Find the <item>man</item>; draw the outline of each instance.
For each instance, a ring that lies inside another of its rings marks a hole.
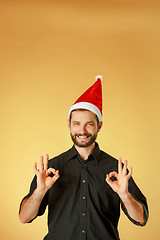
[[[68,126],[70,131],[71,137],[74,143],[73,147],[66,152],[50,160],[48,155],[45,156],[45,163],[42,155],[40,159],[39,170],[37,170],[37,162],[34,166],[35,176],[32,182],[29,193],[22,201],[19,214],[19,217],[22,223],[30,222],[38,216],[42,215],[48,204],[48,225],[49,231],[44,240],[81,240],[115,240],[119,239],[117,227],[120,214],[120,205],[127,216],[134,224],[142,226],[146,224],[148,217],[148,208],[146,199],[135,183],[132,177],[132,167],[128,172],[126,160],[123,165],[121,159],[118,161],[106,153],[100,150],[96,141],[97,135],[102,126],[102,99],[101,76],[97,76],[96,81],[73,105],[70,109],[69,114]]]

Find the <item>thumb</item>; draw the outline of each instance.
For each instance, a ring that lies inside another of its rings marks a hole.
[[[60,177],[59,172],[59,170],[56,170],[53,177],[52,177],[54,180],[55,181]]]

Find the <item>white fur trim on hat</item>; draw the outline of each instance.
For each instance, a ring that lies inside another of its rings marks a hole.
[[[86,102],[81,102],[77,103],[71,106],[70,110],[69,111],[69,118],[71,113],[73,110],[80,109],[82,109],[91,111],[96,114],[99,120],[100,123],[102,120],[102,116],[100,110],[94,105],[90,103]]]

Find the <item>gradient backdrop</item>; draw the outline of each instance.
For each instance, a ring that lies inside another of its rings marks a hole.
[[[1,218],[0,222],[1,240],[27,240],[31,239],[40,240],[47,232],[47,214],[39,218],[31,224],[21,224],[18,218],[19,204],[23,196],[27,194],[34,173],[33,168],[34,161],[39,161],[40,155],[48,153],[51,158],[73,146],[67,127],[67,115],[70,107],[83,91],[93,84],[95,75],[103,74],[103,106],[104,114],[103,118],[104,124],[102,130],[99,134],[98,141],[102,149],[117,158],[121,157],[128,160],[134,171],[133,176],[136,182],[148,199],[150,214],[149,222],[143,229],[134,225],[122,213],[119,226],[121,240],[149,239],[160,240],[159,219],[160,212],[159,203],[160,193],[159,180],[160,156],[159,158],[160,120],[160,7],[159,1],[153,0],[144,1],[140,0],[128,1],[122,0],[93,0],[69,1],[65,0],[49,1],[39,1],[31,0],[13,1],[1,0],[0,5],[0,110],[1,117],[0,130],[1,161],[0,176],[1,191],[0,204]]]

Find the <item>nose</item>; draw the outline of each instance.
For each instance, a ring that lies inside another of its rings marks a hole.
[[[79,133],[82,134],[83,134],[87,132],[86,127],[85,125],[80,125],[79,128]]]

